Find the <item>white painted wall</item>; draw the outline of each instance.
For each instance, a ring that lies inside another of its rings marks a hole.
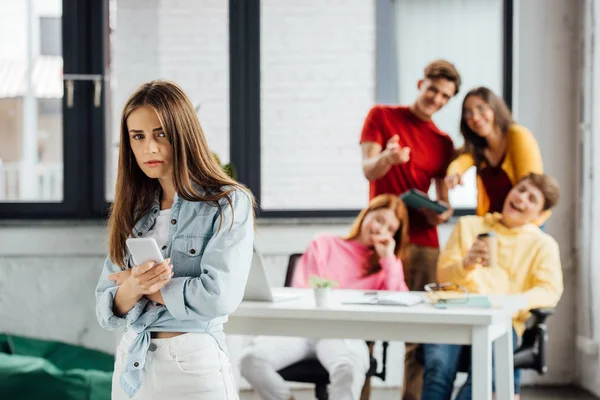
[[[547,231],[557,239],[561,247],[566,290],[556,315],[549,320],[551,350],[548,354],[549,373],[543,378],[527,376],[524,381],[554,384],[572,382],[575,378],[575,347],[572,333],[575,329],[575,219],[572,214],[576,202],[577,158],[576,144],[578,92],[578,74],[580,54],[578,29],[581,0],[530,0],[526,2],[517,2],[516,30],[515,99],[517,119],[532,130],[540,143],[547,171],[557,177],[563,189],[562,201],[547,225]],[[0,226],[0,311],[1,331],[66,341],[108,351],[114,348],[115,335],[102,330],[95,321],[93,291],[106,251],[106,234],[104,226],[91,224],[73,226],[69,223],[24,222],[21,226],[8,225]],[[302,250],[315,233],[323,231],[345,233],[348,222],[327,225],[319,224],[297,225],[258,225],[257,245],[266,255],[269,271],[274,281],[282,282],[288,253]],[[164,63],[163,44],[143,51],[146,42],[136,34],[135,26],[118,26],[122,36],[127,32],[133,35],[131,54],[143,61],[137,64],[125,62],[126,48],[118,49],[121,59],[116,60],[117,68],[127,66],[118,81],[132,83],[134,79],[152,78],[153,62]],[[158,16],[176,12],[181,18],[187,18],[179,7],[167,11],[161,1],[123,0],[124,12],[138,13],[143,19],[138,26],[162,26]],[[397,386],[401,383],[402,347],[392,344],[390,351],[388,384]],[[147,42],[160,42],[159,33],[168,29],[164,27],[156,34],[148,33]],[[178,32],[180,40],[188,40],[179,26],[168,26]],[[448,234],[449,227],[444,227],[441,234],[444,241]],[[170,49],[170,57],[177,57],[176,49]],[[178,41],[169,41],[167,46],[178,46]],[[221,112],[215,114],[215,119],[223,119]],[[189,3],[179,0],[179,6]]]
[[[52,225],[0,227],[0,310],[1,332],[65,341],[108,352],[114,352],[119,332],[105,331],[97,324],[94,309],[94,290],[107,250],[106,230],[102,225],[82,225],[71,227]],[[350,221],[338,221],[334,223],[317,223],[296,225],[261,223],[257,226],[256,248],[263,253],[270,281],[275,286],[283,286],[289,253],[303,252],[311,239],[320,231],[343,235],[349,231]],[[404,352],[402,343],[391,343],[388,355],[388,377],[384,386],[400,386],[402,381]],[[237,362],[242,346],[251,338],[247,337],[231,337],[228,342],[232,362]],[[452,228],[448,225],[441,228],[441,239],[444,244]],[[250,387],[243,379],[240,384],[241,388]],[[374,380],[374,385],[381,385],[380,381]]]
[[[600,277],[597,262],[600,252],[598,241],[600,234],[600,214],[597,210],[600,205],[600,168],[598,142],[600,135],[600,125],[597,120],[600,113],[600,102],[598,96],[600,88],[600,49],[597,38],[599,29],[596,22],[600,16],[600,3],[596,0],[584,0],[585,16],[582,26],[584,42],[583,70],[581,87],[582,93],[582,109],[579,135],[582,146],[580,151],[581,165],[580,194],[578,216],[579,226],[577,239],[579,264],[577,272],[577,286],[576,301],[579,306],[577,312],[576,346],[577,380],[582,386],[600,397],[600,316],[597,310],[600,309],[600,297],[596,288]]]

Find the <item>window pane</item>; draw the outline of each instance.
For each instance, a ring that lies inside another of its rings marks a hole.
[[[360,209],[368,202],[368,183],[362,173],[359,140],[363,121],[375,101],[375,2],[360,0],[305,0],[301,1],[261,0],[261,204],[264,210],[309,209]]]
[[[462,146],[463,142],[459,129],[462,102],[466,92],[476,86],[487,86],[497,94],[502,95],[502,74],[503,0],[395,0],[396,17],[399,95],[401,103],[408,104],[415,100],[417,81],[422,77],[424,65],[437,58],[445,58],[454,63],[461,74],[462,86],[460,93],[454,98],[439,112],[434,115],[434,120],[439,127],[453,138],[456,147]],[[450,192],[450,201],[455,208],[474,208],[476,204],[475,171],[470,171],[465,176],[463,186]],[[432,189],[429,194],[434,198],[435,194]]]
[[[143,1],[120,1],[110,0],[110,68],[111,90],[108,143],[107,200],[113,200],[118,151],[120,116],[123,105],[129,96],[141,83],[155,79],[166,79],[175,82],[182,87],[198,110],[199,118],[211,149],[218,155],[222,163],[229,163],[229,41],[228,2],[221,0],[200,0],[172,2],[153,0]]]
[[[62,0],[15,1],[0,0],[0,37],[11,40],[0,40],[0,123],[3,129],[0,139],[0,202],[61,202],[63,198],[62,98],[63,94],[62,72],[63,60],[60,52],[61,34],[60,22],[62,15]]]

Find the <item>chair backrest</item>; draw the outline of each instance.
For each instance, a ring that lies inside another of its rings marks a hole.
[[[284,286],[287,287],[291,287],[294,275],[296,265],[299,260],[303,254],[301,253],[294,253],[289,256],[288,264]]]

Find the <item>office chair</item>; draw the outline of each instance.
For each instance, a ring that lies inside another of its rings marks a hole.
[[[286,381],[294,382],[311,383],[315,385],[315,397],[319,400],[328,400],[327,386],[330,382],[328,372],[317,359],[306,359],[291,365],[278,371],[279,375]],[[367,372],[365,383],[361,395],[361,400],[368,400],[370,397],[370,378],[374,376],[379,378],[384,381],[386,377],[387,350],[389,343],[383,342],[382,366],[381,371],[377,371],[378,368],[377,361],[373,356],[374,341],[367,341],[370,357],[370,366]],[[285,282],[286,288],[291,286],[295,268],[302,254],[292,254],[289,258]]]
[[[514,353],[514,369],[528,369],[535,370],[538,374],[542,375],[547,372],[546,358],[545,351],[548,338],[546,320],[554,312],[554,308],[541,308],[531,310],[531,316],[528,322],[528,326],[523,334],[521,343]],[[461,358],[459,366],[459,372],[467,372],[471,359],[470,347],[464,349],[461,354]]]
[[[514,354],[514,367],[517,369],[531,369],[536,371],[541,375],[547,373],[546,356],[546,347],[548,339],[547,327],[545,322],[548,317],[554,313],[554,308],[542,308],[531,310],[530,326],[525,331],[522,338],[522,342]]]

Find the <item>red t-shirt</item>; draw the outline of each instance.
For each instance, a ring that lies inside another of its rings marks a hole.
[[[443,178],[446,174],[446,170],[454,155],[454,148],[451,138],[440,130],[432,121],[423,121],[418,118],[405,106],[375,106],[369,113],[365,121],[361,136],[360,142],[374,142],[380,144],[384,150],[387,142],[396,133],[399,137],[399,143],[401,147],[410,146],[410,159],[406,164],[392,166],[386,175],[380,179],[370,182],[370,199],[382,194],[401,194],[410,189],[417,189],[427,193],[433,178]],[[439,247],[438,235],[436,227],[428,224],[423,214],[409,207],[410,241],[415,244],[431,247]]]

